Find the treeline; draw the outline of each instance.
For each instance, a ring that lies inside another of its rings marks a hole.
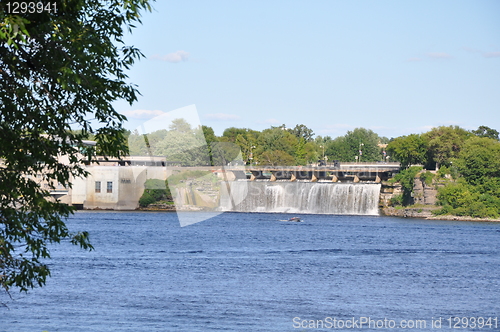
[[[214,162],[217,157],[213,147],[221,146],[227,152],[233,145],[234,149],[229,155],[241,152],[241,157],[244,164],[269,165],[277,166],[306,165],[320,161],[331,162],[335,160],[342,162],[365,162],[396,161],[401,163],[404,169],[416,164],[423,165],[427,169],[438,169],[440,165],[449,166],[458,155],[467,140],[473,137],[488,138],[498,141],[499,132],[486,126],[481,126],[477,130],[469,131],[456,126],[440,126],[422,134],[414,134],[389,139],[378,134],[369,129],[357,128],[333,139],[329,136],[315,136],[314,131],[301,123],[292,128],[288,128],[284,125],[259,131],[246,128],[228,127],[221,136],[216,136],[212,128],[207,126],[193,128],[183,119],[175,119],[169,128],[142,135],[137,132],[129,132],[125,134],[130,155],[148,155],[167,156],[169,160],[186,166],[199,165],[208,165]]]
[[[246,128],[227,128],[221,136],[216,136],[212,128],[207,126],[192,128],[184,119],[175,119],[169,128],[140,136],[138,132],[128,133],[129,155],[150,155],[167,156],[168,162],[175,162],[185,166],[220,164],[234,159],[241,150],[241,162],[245,165],[264,165],[281,166],[303,165],[332,162],[336,160],[343,162],[353,162],[357,161],[372,162],[388,160],[385,145],[390,141],[385,137],[381,137],[369,129],[359,128],[349,131],[343,136],[333,139],[328,136],[315,136],[313,130],[302,124],[297,125],[293,128],[288,128],[284,125],[259,131]]]

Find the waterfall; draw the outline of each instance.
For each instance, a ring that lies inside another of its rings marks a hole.
[[[228,186],[221,186],[220,210],[225,211],[252,212],[281,212],[294,213],[327,214],[374,215],[378,215],[378,208],[380,188],[380,184],[338,183],[312,182],[301,182],[235,181],[228,183]],[[227,195],[229,190],[231,197]]]

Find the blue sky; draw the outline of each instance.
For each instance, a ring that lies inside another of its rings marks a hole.
[[[337,137],[357,127],[368,128],[383,136],[391,137],[424,132],[435,126],[455,124],[470,130],[485,125],[500,131],[500,1],[315,1],[171,1],[159,0],[153,4],[154,11],[143,15],[143,23],[125,41],[139,48],[146,57],[136,64],[129,74],[131,82],[137,84],[142,95],[133,106],[118,101],[114,107],[129,118],[127,128],[131,129],[158,114],[195,104],[202,124],[212,127],[219,136],[226,127],[242,127],[260,130],[285,123],[289,128],[301,123],[312,129],[317,135]]]

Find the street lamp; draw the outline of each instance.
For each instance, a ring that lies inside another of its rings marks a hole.
[[[252,150],[257,147],[252,145],[250,148],[250,152],[249,156],[248,160],[249,158],[250,165],[252,165],[253,159],[253,154]]]
[[[325,160],[325,149],[324,145],[322,145],[319,147],[323,149],[323,158],[321,159]]]
[[[359,149],[359,160],[361,163],[362,150],[362,146],[364,146],[364,144],[360,142]]]

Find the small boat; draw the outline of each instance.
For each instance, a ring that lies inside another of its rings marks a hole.
[[[302,222],[301,218],[299,217],[291,217],[293,218],[288,219],[288,221],[295,222]]]

